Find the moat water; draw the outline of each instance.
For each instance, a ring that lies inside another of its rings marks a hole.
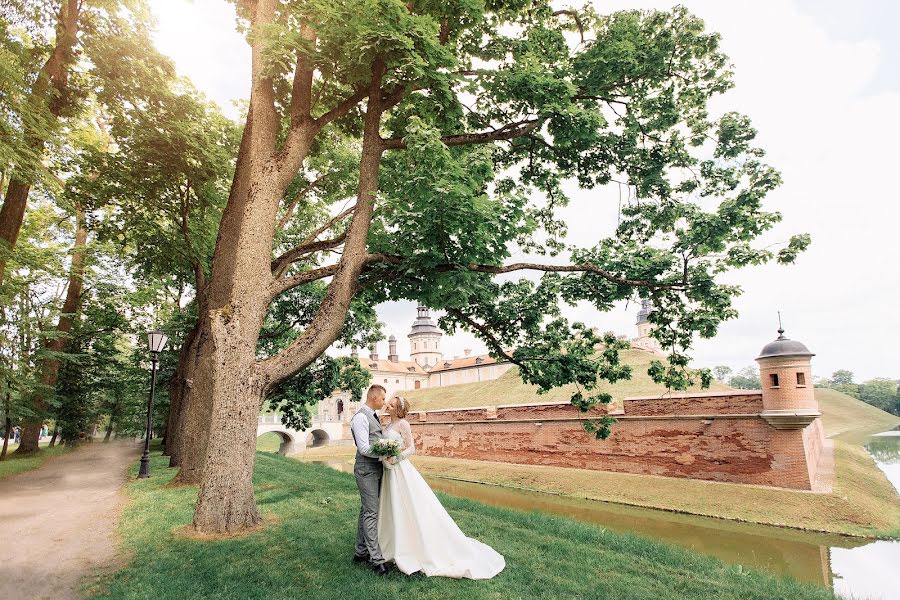
[[[730,521],[596,501],[582,500],[481,484],[455,481],[436,477],[427,477],[428,482],[435,490],[497,506],[526,511],[538,511],[567,517],[601,526],[615,532],[630,533],[685,547],[734,564],[764,569],[777,575],[789,575],[797,579],[833,588],[836,593],[846,598],[881,600],[900,600],[900,541],[875,541],[841,536],[810,533],[783,528]],[[900,430],[871,437],[865,446],[896,488],[900,491]],[[345,460],[317,461],[343,471],[352,472],[352,462]]]

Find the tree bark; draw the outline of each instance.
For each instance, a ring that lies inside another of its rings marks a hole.
[[[84,210],[80,206],[76,206],[76,233],[65,300],[55,330],[57,335],[45,343],[45,347],[51,354],[41,360],[41,380],[42,388],[32,396],[32,408],[35,415],[25,420],[22,428],[21,443],[15,453],[27,454],[38,451],[40,434],[48,404],[46,396],[48,390],[52,390],[56,384],[61,360],[56,356],[67,348],[69,341],[68,335],[73,325],[79,307],[83,285],[83,276],[88,232]]]
[[[57,18],[55,47],[39,73],[30,93],[29,103],[39,109],[46,109],[53,120],[58,121],[68,103],[68,69],[75,59],[74,48],[79,28],[79,14],[82,0],[62,0]],[[31,178],[23,177],[21,173],[13,173],[7,191],[0,213],[0,246],[6,246],[0,249],[0,285],[4,280],[7,254],[15,247],[23,220],[31,185]],[[33,126],[26,120],[25,138],[37,156],[43,152],[45,141],[37,136]]]
[[[194,433],[186,431],[187,417],[191,400],[191,393],[201,330],[202,319],[198,319],[186,338],[180,350],[178,364],[170,388],[170,412],[167,421],[165,450],[170,459],[169,467],[179,467],[182,463],[185,440]],[[199,313],[205,313],[205,308],[200,308]]]
[[[8,443],[11,432],[12,426],[11,418],[7,415],[4,422],[4,437],[2,446],[2,450],[0,450],[0,461],[4,460],[6,457],[8,449]]]
[[[56,441],[58,437],[59,432],[59,428],[58,424],[55,424],[53,432],[48,447],[53,447],[56,445]]]

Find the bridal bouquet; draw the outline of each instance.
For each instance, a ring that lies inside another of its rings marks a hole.
[[[394,439],[379,439],[374,442],[371,447],[371,452],[376,455],[384,459],[400,456],[401,451],[400,442]],[[384,460],[384,465],[389,468],[391,468],[391,464]]]

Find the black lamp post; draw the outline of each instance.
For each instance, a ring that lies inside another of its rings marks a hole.
[[[166,344],[168,339],[164,333],[158,330],[155,330],[148,333],[148,344],[151,355],[152,369],[150,392],[148,400],[146,423],[146,432],[144,450],[143,454],[140,460],[139,478],[147,478],[150,476],[149,461],[149,453],[150,441],[152,433],[152,414],[155,390],[155,383],[158,360],[158,354],[162,351]]]

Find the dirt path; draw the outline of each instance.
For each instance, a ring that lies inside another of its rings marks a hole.
[[[139,456],[140,446],[128,442],[110,443],[97,442],[75,452],[51,459],[39,468],[0,481],[0,599],[62,599],[77,598],[81,578],[113,564],[117,553],[114,532],[123,498],[120,491],[126,479],[126,467]]]

